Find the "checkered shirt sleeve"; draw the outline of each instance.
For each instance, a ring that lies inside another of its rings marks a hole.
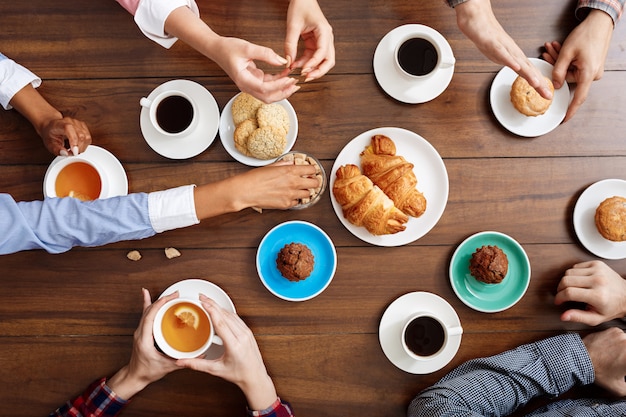
[[[128,402],[117,396],[106,384],[106,377],[92,383],[80,396],[68,402],[49,415],[49,417],[112,417],[117,416]]]

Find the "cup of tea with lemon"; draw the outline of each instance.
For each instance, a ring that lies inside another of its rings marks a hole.
[[[202,307],[199,301],[185,298],[176,298],[165,303],[156,314],[153,327],[153,332],[156,344],[161,351],[168,356],[177,359],[198,357],[208,350],[213,343],[221,345],[222,341],[215,333],[212,323],[208,314]]]

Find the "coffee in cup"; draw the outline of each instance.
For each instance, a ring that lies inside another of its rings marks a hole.
[[[154,321],[153,332],[157,346],[165,354],[175,359],[197,357],[206,351],[213,343],[222,344],[220,338],[215,334],[210,318],[199,302],[191,299],[176,298],[163,305],[158,311]]]
[[[409,78],[424,78],[428,77],[438,70],[453,66],[455,62],[455,58],[450,54],[444,53],[444,49],[449,50],[438,43],[447,42],[437,33],[438,36],[431,36],[427,33],[415,33],[405,37],[398,43],[395,53],[395,62],[398,69]]]
[[[449,328],[437,318],[428,314],[418,314],[410,318],[406,323],[402,331],[402,346],[409,355],[417,359],[425,359],[433,357],[442,351],[448,342],[450,336],[463,333],[461,326]]]
[[[175,90],[171,90],[159,93],[154,99],[142,98],[140,101],[141,106],[148,108],[150,113],[150,120],[153,126],[157,131],[166,136],[183,136],[190,132],[195,126],[197,122],[197,112],[196,105],[192,98],[181,91]]]

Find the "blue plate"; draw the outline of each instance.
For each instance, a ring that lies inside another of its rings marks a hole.
[[[259,276],[262,282],[269,291],[278,297],[290,301],[304,301],[319,295],[330,283],[336,270],[337,261],[336,250],[331,240],[325,232],[317,226],[303,221],[290,221],[278,225],[269,231],[262,240],[257,251],[256,263]],[[290,281],[282,276],[276,265],[276,257],[283,246],[292,242],[304,244],[310,249],[314,257],[314,268],[310,276],[304,280],[296,282]]]
[[[526,253],[520,244],[512,238],[502,233],[489,231],[474,234],[461,243],[452,256],[449,273],[453,290],[462,302],[476,310],[489,313],[501,311],[511,307],[519,301],[525,293],[529,285],[531,274],[530,263]],[[500,284],[486,284],[475,279],[470,273],[469,265],[472,254],[483,245],[498,246],[506,255],[508,259],[508,273]]]

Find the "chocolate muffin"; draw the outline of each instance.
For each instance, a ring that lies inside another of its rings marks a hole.
[[[295,282],[303,280],[310,276],[314,267],[314,257],[310,249],[304,244],[291,242],[293,243],[287,244],[278,252],[276,261],[277,267],[283,277],[291,281]]]
[[[508,271],[508,259],[505,253],[497,246],[483,246],[477,249],[472,255],[469,268],[472,275],[479,281],[489,284],[497,284],[502,282]]]

